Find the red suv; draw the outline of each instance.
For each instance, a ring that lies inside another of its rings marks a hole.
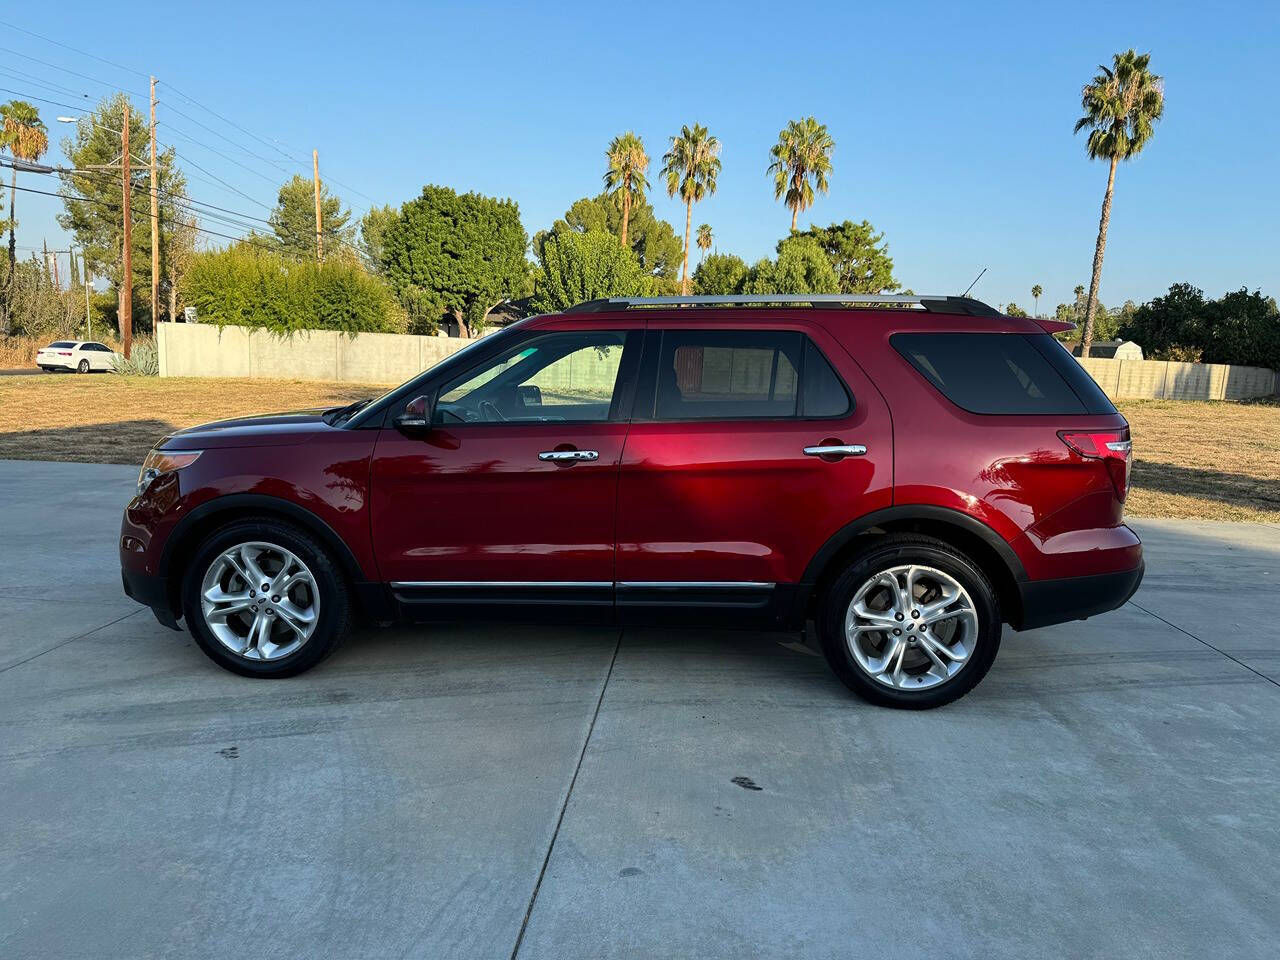
[[[1004,316],[979,301],[954,297],[769,296],[757,299],[704,297],[593,301],[558,315],[532,318],[484,338],[380,398],[338,409],[224,421],[175,432],[149,453],[123,521],[120,545],[125,590],[173,628],[182,616],[202,649],[221,666],[248,676],[283,677],[309,669],[337,648],[357,614],[375,621],[546,617],[798,629],[812,618],[830,666],[849,687],[879,705],[932,707],[962,696],[986,674],[997,652],[1004,622],[1020,630],[1090,616],[1124,604],[1144,573],[1140,539],[1121,521],[1131,457],[1128,425],[1097,385],[1049,334],[1068,325]]]

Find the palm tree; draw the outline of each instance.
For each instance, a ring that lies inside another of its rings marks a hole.
[[[773,160],[768,169],[775,179],[775,199],[785,198],[784,202],[792,211],[791,231],[795,233],[798,213],[813,205],[816,190],[823,193],[828,191],[827,177],[832,168],[830,157],[835,145],[824,124],[819,124],[813,116],[797,121],[792,121],[780,132],[778,143],[770,149]]]
[[[664,155],[661,175],[665,177],[668,194],[672,198],[678,194],[686,203],[686,223],[681,288],[682,295],[688,295],[690,289],[688,268],[692,205],[716,191],[716,181],[722,165],[718,155],[720,150],[719,140],[709,134],[706,127],[696,124],[691,128],[685,124],[680,135],[671,137],[669,151]]]
[[[608,168],[603,178],[606,190],[613,194],[621,194],[622,213],[621,242],[624,249],[628,247],[628,229],[630,212],[633,199],[642,200],[644,192],[649,186],[645,173],[649,164],[649,158],[644,148],[643,141],[633,131],[628,131],[612,140],[606,152]]]
[[[705,258],[706,254],[710,249],[713,243],[713,239],[712,230],[709,224],[703,223],[698,227],[696,238],[696,243],[700,251],[700,264]]]
[[[27,101],[14,100],[0,106],[0,115],[3,119],[3,125],[0,129],[0,145],[8,149],[12,157],[17,161],[36,162],[44,155],[49,145],[47,128],[40,118],[38,110]],[[0,311],[0,335],[9,335],[10,299],[16,266],[15,213],[16,182],[17,164],[12,167],[9,218],[9,270]]]
[[[1098,292],[1112,202],[1116,169],[1119,161],[1129,159],[1141,152],[1154,134],[1154,124],[1162,115],[1164,103],[1163,79],[1149,71],[1150,54],[1138,54],[1132,49],[1114,56],[1112,68],[1099,66],[1100,72],[1082,89],[1082,107],[1085,114],[1075,124],[1075,133],[1088,128],[1087,152],[1091,159],[1109,160],[1109,173],[1102,208],[1082,337],[1081,356],[1088,356],[1092,344]]]
[[[1035,304],[1034,309],[1035,315],[1039,317],[1038,308],[1038,299],[1043,293],[1042,285],[1034,284],[1031,290]]]

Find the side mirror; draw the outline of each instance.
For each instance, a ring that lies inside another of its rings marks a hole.
[[[423,395],[415,398],[407,403],[402,413],[395,417],[393,421],[394,425],[397,429],[407,433],[424,432],[430,430],[434,414],[435,403],[434,396]]]
[[[542,406],[542,396],[540,388],[537,385],[528,384],[517,386],[517,398],[523,407]]]

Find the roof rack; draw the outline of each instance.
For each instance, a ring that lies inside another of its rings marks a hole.
[[[934,295],[824,294],[752,294],[754,295],[669,296],[597,299],[581,303],[567,309],[564,313],[595,313],[647,308],[674,307],[787,307],[801,305],[832,308],[867,308],[886,307],[975,316],[1000,316],[1000,312],[982,301],[966,297]]]

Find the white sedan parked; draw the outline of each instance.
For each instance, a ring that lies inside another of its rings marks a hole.
[[[63,340],[54,342],[38,351],[36,357],[36,364],[45,372],[70,371],[82,373],[109,371],[113,369],[116,353],[107,346],[99,342]]]

